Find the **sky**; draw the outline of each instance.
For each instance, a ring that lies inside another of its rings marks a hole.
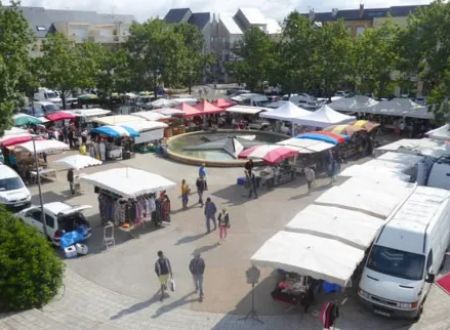
[[[323,11],[331,11],[332,8],[345,9],[352,9],[359,8],[359,4],[363,2],[366,8],[388,7],[399,5],[406,5],[427,4],[431,0],[368,0],[362,1],[358,0],[225,0],[164,0],[160,1],[150,0],[80,0],[73,1],[60,0],[21,0],[23,6],[39,6],[51,9],[64,9],[93,10],[100,13],[117,14],[129,14],[134,15],[137,20],[141,22],[153,17],[164,17],[167,12],[170,8],[182,8],[189,7],[192,11],[197,12],[227,13],[234,14],[239,7],[254,7],[259,8],[266,16],[282,21],[287,14],[295,9],[301,12],[307,12],[313,8],[316,12]],[[4,4],[8,1],[3,1]]]

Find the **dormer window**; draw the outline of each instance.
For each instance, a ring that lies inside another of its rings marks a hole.
[[[36,30],[42,32],[42,31],[46,31],[47,29],[46,27],[41,25],[37,25],[36,28]]]

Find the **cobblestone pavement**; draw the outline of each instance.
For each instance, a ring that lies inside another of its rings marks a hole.
[[[69,196],[64,171],[58,172],[58,181],[43,185],[45,201],[63,200],[75,204],[90,204],[94,207],[86,213],[93,227],[93,234],[88,243],[91,253],[86,257],[66,261],[65,290],[42,310],[32,310],[10,315],[0,315],[0,329],[234,329],[321,329],[318,314],[319,304],[312,306],[308,314],[274,301],[269,296],[275,282],[272,269],[262,269],[261,281],[255,288],[256,306],[264,325],[251,320],[243,321],[239,319],[248,312],[250,304],[250,289],[244,274],[249,265],[249,258],[266,239],[282,228],[297,212],[310,203],[328,187],[327,179],[319,179],[312,195],[305,195],[305,186],[301,178],[293,182],[269,191],[262,190],[259,199],[247,200],[241,187],[235,185],[236,176],[241,175],[241,169],[212,169],[208,170],[208,193],[219,206],[226,205],[230,212],[232,224],[228,240],[219,246],[217,233],[206,235],[202,209],[195,205],[184,211],[180,210],[179,190],[168,191],[172,201],[173,216],[171,225],[161,229],[148,228],[141,232],[139,239],[131,239],[128,234],[116,230],[117,246],[105,252],[101,245],[102,230],[98,217],[97,199],[91,186],[83,185],[83,195]],[[427,300],[422,318],[415,324],[376,316],[363,308],[353,296],[342,307],[337,329],[450,329],[450,298],[434,286]],[[198,167],[181,165],[149,155],[137,155],[135,159],[106,164],[101,167],[85,169],[87,173],[113,167],[128,165],[164,175],[178,183],[185,177],[193,188]],[[158,249],[164,250],[172,261],[178,290],[161,303],[157,295],[158,283],[153,271],[153,263]],[[187,266],[193,252],[201,251],[207,265],[205,277],[205,299],[202,304],[197,301]],[[191,203],[195,203],[195,196],[191,195]],[[448,261],[444,271],[450,270]],[[36,187],[32,187],[32,192],[36,195]]]

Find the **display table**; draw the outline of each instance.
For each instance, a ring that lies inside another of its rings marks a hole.
[[[48,168],[46,169],[42,168],[38,168],[38,169],[41,179],[45,179],[51,181],[57,180],[56,179],[56,171],[57,170]],[[37,181],[37,172],[36,170],[32,170],[31,172],[30,170],[30,179],[32,183],[36,183]]]
[[[107,154],[108,159],[118,159],[122,158],[122,148],[118,148],[116,149],[112,149],[108,151],[108,156]]]

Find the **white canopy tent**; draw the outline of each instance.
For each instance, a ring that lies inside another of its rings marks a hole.
[[[299,125],[324,128],[333,125],[348,123],[357,119],[353,116],[350,116],[342,114],[334,110],[327,105],[323,105],[321,108],[312,113],[309,113],[309,115],[293,120],[294,123]]]
[[[356,164],[348,167],[339,174],[339,176],[346,177],[356,177],[365,178],[373,176],[378,177],[382,177],[385,179],[390,178],[396,180],[401,180],[406,182],[410,182],[410,176],[399,171],[394,169],[375,167],[365,166],[364,164],[360,165]]]
[[[393,152],[386,152],[375,159],[379,160],[392,162],[399,163],[407,165],[407,167],[412,167],[414,166],[422,160],[425,158],[422,156],[417,155],[405,154]]]
[[[129,122],[121,124],[121,126],[130,128],[140,133],[139,136],[135,138],[135,143],[138,144],[147,143],[153,141],[161,140],[164,136],[164,129],[168,127],[166,123],[155,121],[145,121],[141,119],[141,121],[135,122]]]
[[[339,186],[334,187],[330,189],[317,198],[315,202],[317,204],[341,207],[364,212],[371,215],[379,217],[384,219],[409,195],[413,188],[413,184],[400,180],[396,180],[391,177],[376,179],[372,176],[367,178],[359,177],[353,177],[348,180]]]
[[[298,150],[301,154],[305,154],[321,152],[335,147],[335,145],[326,142],[315,140],[307,139],[289,138],[291,139],[284,140],[276,143],[280,145],[292,147]]]
[[[374,106],[378,104],[379,102],[369,97],[362,95],[358,95],[351,97],[347,97],[341,98],[330,103],[328,106],[337,111],[346,112],[365,112],[361,110],[363,110]]]
[[[130,114],[133,116],[140,117],[138,118],[144,119],[150,121],[157,121],[167,119],[171,117],[155,111],[140,111],[142,112],[137,112]]]
[[[296,215],[286,226],[285,230],[317,236],[336,240],[354,247],[365,250],[370,246],[378,231],[384,223],[382,219],[357,211],[350,210],[337,207],[316,205],[313,204],[307,207]]]
[[[382,101],[375,105],[366,108],[361,110],[363,112],[381,115],[389,115],[394,116],[415,118],[428,119],[434,119],[434,114],[428,111],[427,107],[414,102],[407,98],[393,98],[395,99]]]
[[[70,146],[62,142],[54,140],[35,140],[36,152],[39,153],[56,154],[61,152],[70,150]],[[22,148],[32,153],[34,152],[33,140],[25,143],[19,144],[16,145],[17,148]]]
[[[430,138],[436,140],[446,141],[450,141],[450,125],[448,124],[446,124],[442,126],[433,130],[427,132],[426,135]]]
[[[110,114],[112,110],[108,110],[99,108],[90,108],[88,109],[83,109],[65,110],[65,112],[67,112],[76,116],[81,117],[87,119],[89,119],[97,117],[102,117]]]
[[[126,115],[113,115],[115,116],[110,116],[99,118],[95,118],[93,121],[101,125],[120,125],[125,123],[142,121],[142,118],[136,117],[138,116]]]
[[[249,106],[241,105],[235,105],[226,109],[226,112],[244,114],[252,115],[256,115],[262,112],[267,111],[272,111],[274,110],[266,107]]]
[[[285,102],[283,105],[276,109],[268,112],[264,112],[260,114],[261,118],[271,119],[285,121],[293,122],[297,119],[310,115],[311,113],[310,111],[303,109],[297,106],[291,102]]]
[[[335,240],[306,234],[284,231],[280,231],[264,243],[264,244],[251,258],[252,265],[264,267],[280,268],[287,271],[298,273],[305,276],[310,276],[316,279],[320,279],[343,286],[347,285],[354,271],[364,257],[364,251]]]
[[[80,176],[80,180],[90,183],[102,189],[104,189],[124,197],[131,198],[135,198],[150,193],[154,193],[175,187],[175,183],[159,175],[142,170],[128,167],[126,168],[117,168],[99,172],[93,174]]]
[[[89,156],[82,155],[76,154],[78,155],[73,155],[65,157],[54,162],[55,163],[63,164],[67,167],[78,170],[88,167],[93,166],[97,166],[102,164],[102,161],[96,159]]]
[[[10,136],[21,135],[30,134],[28,130],[17,127],[11,127],[11,129],[5,130],[3,136],[3,137]]]
[[[426,156],[437,158],[441,157],[445,155],[450,155],[450,150],[447,144],[443,142],[427,138],[423,138],[421,139],[405,139],[399,140],[389,144],[383,146],[376,149],[378,153],[379,152],[391,151],[400,153],[411,154]]]

